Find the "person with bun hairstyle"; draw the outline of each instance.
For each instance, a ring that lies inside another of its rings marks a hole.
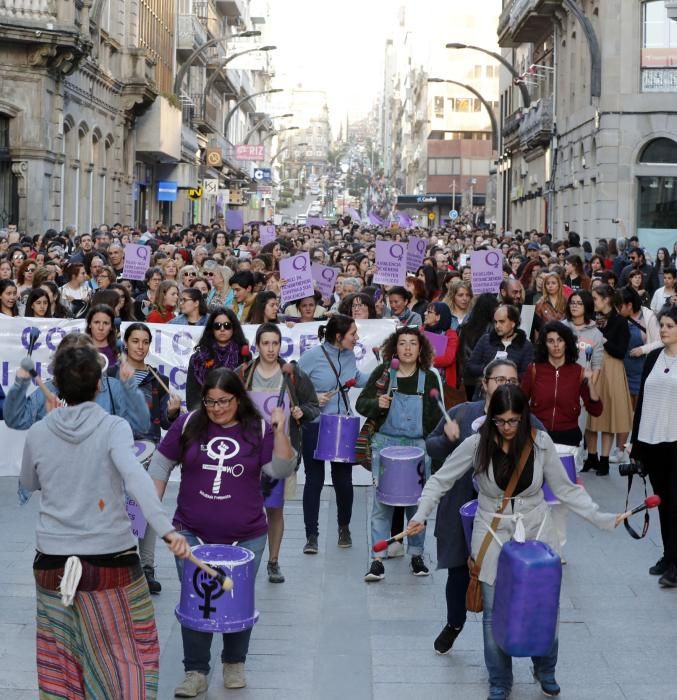
[[[310,379],[317,393],[321,413],[331,415],[345,415],[349,412],[340,389],[349,380],[355,380],[358,387],[365,386],[369,376],[357,368],[354,348],[359,338],[356,324],[352,318],[337,313],[324,325],[320,326],[318,333],[320,344],[302,353],[299,362],[299,367]],[[307,554],[318,554],[319,514],[320,498],[325,476],[325,462],[315,459],[314,454],[318,441],[319,423],[318,419],[303,425],[303,456],[306,479],[303,496],[304,521],[307,541],[303,551]],[[353,495],[352,474],[352,465],[339,462],[331,462],[332,481],[336,495],[338,528],[338,547],[352,547],[352,541],[349,527],[352,514]]]
[[[248,345],[239,321],[231,308],[217,307],[210,314],[199,342],[189,360],[186,389],[186,401],[188,410],[193,410],[198,407],[200,403],[201,387],[205,380],[207,374],[212,370],[221,367],[229,369],[234,369],[242,363],[242,348]]]
[[[398,329],[384,341],[382,349],[383,362],[372,373],[356,404],[357,411],[367,418],[375,421],[375,431],[371,439],[372,471],[376,485],[382,476],[380,458],[381,450],[388,447],[412,446],[421,448],[425,454],[424,436],[433,430],[442,415],[437,401],[429,395],[432,390],[438,390],[438,378],[432,370],[433,352],[430,343],[418,328],[404,326]],[[390,537],[392,520],[395,507],[380,502],[375,493],[371,516],[371,530],[372,544]],[[408,552],[411,557],[411,569],[414,576],[426,576],[430,573],[423,559],[424,547],[424,537],[415,536],[408,539]],[[381,557],[375,556],[364,578],[366,582],[382,581],[386,574]],[[400,363],[390,386],[390,363],[395,356]],[[410,518],[415,511],[417,506],[404,506],[405,514]],[[430,472],[429,460],[426,456],[423,479]]]

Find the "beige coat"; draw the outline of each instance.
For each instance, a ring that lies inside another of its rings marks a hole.
[[[522,521],[527,539],[537,539],[546,543],[556,550],[559,548],[558,538],[550,513],[550,509],[543,496],[542,487],[544,479],[562,504],[601,529],[612,530],[615,524],[615,514],[599,512],[599,507],[582,487],[574,484],[570,481],[556,451],[554,443],[546,432],[538,431],[534,446],[534,477],[530,486],[511,501],[506,509],[495,532],[499,540],[504,543],[513,537],[518,520]],[[412,519],[423,523],[431,514],[440,500],[453,486],[460,477],[473,467],[475,455],[480,436],[476,434],[466,439],[446,460],[441,468],[429,478],[423,490],[416,513]],[[472,542],[472,556],[476,557],[496,511],[502,502],[503,492],[494,481],[492,464],[489,470],[476,476],[479,491],[478,508],[474,523]],[[482,564],[480,580],[491,585],[495,582],[500,546],[493,537]]]

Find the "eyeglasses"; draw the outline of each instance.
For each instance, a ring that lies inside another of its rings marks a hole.
[[[506,419],[496,418],[491,419],[498,428],[505,427],[514,427],[518,426],[521,421],[521,418]]]
[[[516,385],[519,383],[517,378],[508,378],[504,376],[494,376],[488,378],[487,381],[493,380],[499,387],[506,384],[512,385]]]
[[[233,401],[234,401],[236,397],[232,396],[215,400],[211,399],[203,399],[203,403],[206,408],[211,409],[218,407],[219,408],[228,408]]]
[[[195,301],[190,297],[188,298],[182,298],[180,299],[180,303],[187,303],[193,301]]]
[[[217,331],[224,330],[232,330],[233,326],[231,322],[215,322],[213,325],[213,329]]]

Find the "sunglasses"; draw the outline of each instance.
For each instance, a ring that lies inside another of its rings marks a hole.
[[[214,330],[218,331],[223,330],[232,330],[233,326],[231,322],[215,322],[213,325]]]
[[[183,276],[186,276],[197,277],[197,273],[195,272],[187,271],[189,272],[183,272]],[[212,275],[214,274],[212,273],[211,273]]]
[[[216,273],[215,272],[207,271],[204,273],[206,277],[212,277],[216,275]]]

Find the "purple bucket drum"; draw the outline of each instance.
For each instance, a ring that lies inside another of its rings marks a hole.
[[[184,559],[180,601],[175,612],[177,619],[182,626],[197,631],[213,633],[232,633],[250,629],[258,620],[259,614],[255,607],[255,582],[256,570],[254,553],[242,547],[220,544],[206,544],[192,547],[193,554],[221,573],[231,578],[233,582],[232,591],[225,591],[215,579],[188,560]]]
[[[131,525],[131,529],[134,536],[140,539],[144,537],[147,527],[147,522],[138,504],[134,499],[127,495],[126,498],[126,509]],[[147,470],[156,447],[152,441],[144,440],[134,441],[133,448],[135,456]]]
[[[471,545],[474,521],[478,506],[478,499],[474,499],[461,506],[459,510],[468,551],[471,552]]]
[[[381,504],[396,506],[407,506],[416,505],[420,496],[425,483],[424,460],[424,452],[421,448],[410,446],[391,446],[380,450],[380,468],[376,493],[376,497]]]
[[[577,476],[576,471],[575,459],[573,454],[565,454],[559,453],[560,461],[561,461],[570,480],[575,484]],[[545,481],[542,488],[546,502],[553,504],[559,504],[559,499],[554,494]]]
[[[350,416],[321,414],[320,419],[317,445],[313,457],[318,460],[339,462],[355,464],[357,461],[355,451],[356,444],[360,429],[360,417]]]
[[[549,653],[556,635],[562,574],[561,559],[546,543],[532,539],[522,543],[511,540],[503,545],[499,557],[494,596],[492,627],[495,641],[506,654],[517,657],[543,656]]]

